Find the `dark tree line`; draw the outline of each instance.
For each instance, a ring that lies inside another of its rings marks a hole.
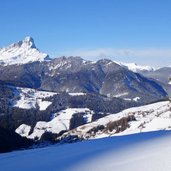
[[[33,146],[33,141],[26,138],[24,138],[19,135],[13,131],[8,131],[10,130],[6,129],[0,127],[0,153],[4,152],[8,152],[19,149],[24,149],[30,147],[32,144]]]

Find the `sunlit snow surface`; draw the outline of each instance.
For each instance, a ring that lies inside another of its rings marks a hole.
[[[0,170],[3,171],[105,171],[161,171],[171,171],[171,131],[159,131],[157,132],[143,133],[124,136],[105,138],[95,140],[91,140],[77,143],[60,145],[55,145],[44,148],[13,152],[4,154],[0,154]]]
[[[44,98],[45,98],[56,95],[57,93],[45,91],[39,91],[35,89],[28,88],[24,88],[16,87],[15,94],[16,98],[13,102],[13,107],[17,107],[21,108],[26,109],[36,108],[37,105],[39,108],[39,110],[46,110],[46,109],[52,102],[44,100]]]
[[[54,133],[60,133],[60,131],[64,131],[69,130],[70,125],[70,121],[72,117],[75,113],[86,113],[83,115],[87,122],[90,122],[93,113],[94,112],[87,108],[69,108],[65,110],[61,110],[60,112],[54,114],[54,118],[50,121],[49,122],[41,121],[37,122],[35,126],[32,134],[28,136],[28,135],[24,133],[26,132],[29,126],[25,126],[26,130],[26,131],[22,132],[25,134],[21,134],[22,133],[21,131],[23,127],[22,126],[22,125],[16,129],[16,132],[20,134],[22,136],[27,136],[25,137],[33,139],[35,138],[39,138],[43,135],[42,134],[46,132],[46,131]]]
[[[13,105],[13,107],[17,107],[21,108],[26,109],[36,108],[36,104],[39,108],[39,110],[46,110],[46,109],[52,102],[44,100],[44,98],[50,97],[55,95],[58,93],[46,91],[42,91],[34,89],[28,88],[15,87],[14,91],[15,95],[15,98],[12,103]],[[70,96],[83,96],[87,94],[85,93],[80,92],[76,93],[69,93]]]
[[[44,53],[42,53],[36,48],[34,44],[34,40],[30,37],[26,37],[23,41],[20,41],[9,46],[4,48],[0,48],[0,65],[9,65],[20,64],[24,64],[37,61],[43,61],[47,59],[48,57],[48,55]]]
[[[118,64],[125,67],[130,70],[134,72],[149,71],[153,71],[156,69],[150,66],[146,66],[138,65],[135,63],[130,63],[116,62]]]
[[[82,126],[80,126],[73,130],[69,132],[71,134],[78,135],[81,137],[99,138],[111,136],[116,136],[125,135],[143,132],[147,132],[161,130],[170,130],[171,128],[171,102],[169,101],[164,101],[162,102],[158,102],[156,103],[143,106],[130,108],[122,111],[118,113],[109,115],[100,119]],[[117,133],[115,129],[112,132],[102,131],[99,130],[95,135],[90,135],[89,131],[101,125],[105,126],[106,127],[108,123],[111,123],[119,120],[122,118],[127,117],[130,116],[134,116],[135,120],[129,122],[129,127],[123,131]]]
[[[91,119],[94,112],[87,108],[69,108],[53,114],[52,120],[48,122],[42,121],[37,122],[32,134],[28,135],[30,129],[30,125],[20,125],[16,130],[21,136],[25,136],[32,139],[36,138],[34,137],[40,138],[44,132],[48,131],[54,133],[58,133],[63,130],[69,130],[70,122],[72,116],[76,113],[84,113],[83,115],[86,120],[86,124],[78,127],[64,134],[66,134],[77,135],[86,139],[88,137],[92,139],[105,137],[112,136],[125,135],[143,132],[155,131],[160,130],[171,130],[171,101],[163,101],[143,106],[130,108],[122,111],[118,113],[109,115],[95,121],[91,123]],[[108,123],[117,121],[123,118],[129,116],[134,116],[135,120],[129,122],[129,127],[121,132],[118,132],[114,129],[112,132],[103,130],[101,132],[100,130],[95,134],[88,133],[93,129],[101,125],[106,127]]]

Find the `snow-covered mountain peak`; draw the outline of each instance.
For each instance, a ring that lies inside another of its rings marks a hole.
[[[19,48],[20,47],[28,49],[31,48],[35,48],[36,50],[35,42],[34,44],[34,39],[32,37],[28,36],[26,37],[24,37],[26,38],[21,41],[19,41],[10,45],[7,47],[0,49],[0,50],[4,49],[4,51],[12,48],[17,48],[18,47]]]
[[[150,66],[147,66],[139,65],[135,63],[129,63],[119,62],[115,62],[118,64],[121,66],[122,66],[134,72],[149,71],[153,71],[156,69]]]
[[[29,36],[25,37],[25,38],[22,42],[22,43],[31,48],[36,48],[35,44],[34,43],[34,39],[32,37]]]
[[[17,43],[14,43],[7,47],[3,48],[0,49],[0,65],[9,65],[20,64],[24,64],[37,61],[43,61],[49,59],[49,57],[47,54],[43,53],[42,53],[37,49],[35,45],[34,40],[32,37],[28,36],[22,41],[18,41]]]
[[[28,36],[26,37],[25,37],[24,41],[27,42],[34,42],[33,38],[29,36]]]

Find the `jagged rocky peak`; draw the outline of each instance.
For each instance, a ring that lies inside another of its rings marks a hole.
[[[27,42],[34,42],[34,39],[30,36],[26,36],[28,37],[25,37],[24,41]]]
[[[97,64],[105,66],[119,67],[121,66],[117,63],[109,59],[105,58],[103,59],[101,59],[96,62]]]
[[[32,37],[28,36],[26,37],[25,38],[22,42],[24,42],[22,43],[27,45],[31,48],[36,48],[34,41],[34,39]]]
[[[0,49],[0,65],[7,66],[5,65],[23,64],[24,64],[37,61],[43,61],[48,60],[50,59],[48,55],[39,51],[36,47],[33,38],[29,36],[26,36],[24,40],[20,41],[19,41],[16,43],[14,43],[7,47]]]
[[[96,64],[97,65],[101,66],[102,69],[105,73],[112,72],[119,69],[123,70],[124,68],[119,65],[111,60],[107,59],[101,59],[97,61]]]
[[[54,61],[59,61],[57,62],[62,61],[72,61],[73,62],[78,61],[82,62],[85,61],[85,60],[78,56],[70,56],[68,57],[64,56],[60,56],[62,57],[55,58]]]
[[[79,56],[69,56],[67,59],[70,63],[78,65],[87,64],[91,63],[89,62],[91,61],[85,60]]]
[[[113,63],[113,61],[109,59],[105,58],[101,59],[96,62],[100,63],[107,64]]]
[[[34,39],[32,37],[28,36],[26,37],[24,37],[26,38],[22,40],[12,44],[7,47],[6,47],[2,49],[8,50],[6,49],[16,48],[23,47],[28,49],[29,48],[36,48],[34,41]]]
[[[63,57],[54,58],[49,64],[50,69],[77,69],[86,63],[90,62],[83,59],[81,57],[75,56],[71,56],[67,57],[65,56],[61,56]]]

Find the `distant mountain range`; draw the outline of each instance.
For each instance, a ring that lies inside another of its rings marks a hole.
[[[15,86],[32,88],[44,90],[48,91],[63,92],[69,92],[74,93],[81,92],[96,93],[110,97],[117,97],[131,99],[137,98],[142,101],[155,101],[167,96],[167,92],[162,88],[162,86],[153,80],[145,77],[137,73],[131,71],[128,66],[119,65],[112,61],[107,59],[103,59],[96,62],[86,61],[79,57],[63,57],[52,59],[49,58],[48,55],[42,53],[38,51],[34,43],[33,38],[29,37],[26,37],[25,40],[13,44],[6,48],[3,48],[0,52],[0,59],[3,60],[2,64],[0,67],[1,76],[0,74],[0,80],[4,81],[7,83]],[[146,72],[148,67],[144,67]],[[141,67],[136,67],[136,69]],[[148,70],[151,72],[151,69]]]
[[[116,116],[114,114],[128,108],[147,104],[165,100],[171,95],[171,86],[169,80],[171,73],[171,68],[168,67],[157,69],[147,66],[140,66],[133,63],[129,64],[115,62],[108,59],[102,59],[95,62],[85,60],[80,57],[61,57],[52,59],[46,54],[39,51],[36,47],[33,38],[27,36],[24,40],[13,44],[8,47],[0,49],[0,128],[10,131],[15,131],[22,136],[36,140],[45,140],[63,138],[64,135],[71,135],[64,132],[77,129],[80,126],[93,123],[92,128],[98,131],[107,126],[104,124],[99,124],[94,127],[94,122],[100,118],[111,116],[111,118]],[[114,124],[120,124],[126,129],[129,125],[129,121],[137,120],[137,112],[133,112],[130,118],[129,114],[125,117],[121,116],[120,121]],[[144,109],[141,118],[146,119]],[[96,127],[99,125],[103,126],[98,129]],[[126,123],[126,128],[122,125]],[[112,129],[118,129],[117,126]]]

